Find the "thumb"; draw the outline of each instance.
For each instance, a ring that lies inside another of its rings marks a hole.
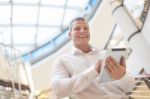
[[[126,67],[125,57],[124,59],[123,55],[120,60],[120,65]]]
[[[98,73],[100,73],[100,72],[102,65],[102,60],[98,60],[96,63],[95,68]]]
[[[98,60],[97,62],[100,66],[101,67],[105,64],[105,60],[101,59],[102,60]]]

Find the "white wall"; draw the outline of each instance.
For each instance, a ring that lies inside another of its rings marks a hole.
[[[149,40],[150,36],[150,26],[149,28],[150,22],[150,7],[149,10],[146,21],[144,24],[144,26],[142,32],[143,35],[146,40],[149,44],[150,47],[150,38]]]
[[[114,25],[115,25],[113,18],[111,14],[111,10],[110,5],[108,1],[109,0],[103,0],[103,1],[98,10],[93,18],[90,23],[91,33],[91,43],[97,47],[100,48],[104,48],[104,47],[107,42],[112,30]]]
[[[132,47],[134,54],[132,55],[133,59],[137,59],[137,61],[130,61],[131,64],[135,64],[133,65],[129,68],[134,71],[137,71],[138,69],[138,67],[142,67],[147,71],[145,72],[150,73],[150,38],[149,40],[150,34],[150,30],[149,26],[150,22],[150,9],[149,7],[149,11],[145,22],[141,32],[133,37],[129,43],[130,46]],[[133,66],[133,68],[131,67]]]
[[[145,23],[143,27],[141,32],[138,32],[140,33],[132,37],[130,41],[129,40],[129,45],[133,50],[133,51],[127,62],[128,70],[133,74],[138,74],[141,68],[145,68],[146,72],[150,73],[150,66],[149,68],[150,64],[150,38],[149,40],[150,34],[150,30],[149,26],[150,22],[150,14],[149,12]],[[133,20],[129,15],[127,11],[122,5],[121,7],[120,7],[114,12],[113,16],[118,26],[122,29],[123,33],[125,33],[126,37],[126,39],[128,38],[137,31],[138,31],[138,27]],[[149,11],[150,13],[150,10]]]
[[[145,23],[143,27],[141,32],[139,32],[140,33],[134,36],[133,36],[129,42],[129,47],[131,47],[133,51],[129,58],[127,62],[128,71],[129,71],[133,74],[138,74],[141,68],[143,68],[147,71],[146,72],[150,73],[150,55],[150,38],[149,40],[150,34],[150,30],[149,26],[150,22],[150,9]],[[114,19],[117,24],[121,29],[125,35],[127,40],[132,34],[133,34],[137,31],[138,31],[138,26],[131,17],[125,8],[126,7],[121,6],[117,8],[113,14]],[[114,9],[115,8],[114,5],[113,4],[110,6],[113,6],[112,8]],[[118,5],[115,5],[116,7],[120,4],[116,4]]]
[[[130,47],[131,46],[133,50],[133,52],[130,57],[128,61],[129,66],[128,67],[130,72],[134,74],[138,74],[141,68],[145,68],[146,71],[150,73],[150,47],[144,37],[142,33],[140,34],[135,35],[135,37],[133,37],[129,43]]]

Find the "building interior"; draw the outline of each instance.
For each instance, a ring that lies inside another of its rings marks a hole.
[[[150,29],[148,24],[150,24],[150,0],[83,0],[0,0],[0,65],[0,99],[52,99],[51,94],[51,73],[54,60],[59,56],[70,50],[71,45],[71,41],[68,35],[70,21],[76,17],[83,17],[88,20],[89,23],[91,36],[90,43],[96,47],[100,49],[106,50],[110,48],[129,48],[131,49],[128,54],[128,57],[126,62],[128,72],[136,78],[134,87],[133,91],[127,93],[130,99],[150,99],[150,33]],[[71,99],[70,97],[66,97],[62,99]]]

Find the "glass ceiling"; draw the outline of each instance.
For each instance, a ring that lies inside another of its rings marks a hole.
[[[0,0],[0,14],[1,12],[0,19],[0,43],[5,45],[6,46],[14,47],[15,49],[19,50],[21,54],[23,54],[39,47],[49,41],[57,35],[63,32],[66,28],[71,20],[75,17],[83,14],[83,13],[87,7],[90,0]]]

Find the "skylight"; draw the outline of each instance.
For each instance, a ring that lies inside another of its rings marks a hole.
[[[0,43],[2,43],[7,46],[12,46],[18,50],[23,54],[27,52],[37,48],[49,41],[57,35],[61,33],[66,28],[70,21],[71,20],[75,17],[81,15],[87,6],[89,2],[89,0],[39,0],[0,0],[0,14],[1,12],[0,21]]]

